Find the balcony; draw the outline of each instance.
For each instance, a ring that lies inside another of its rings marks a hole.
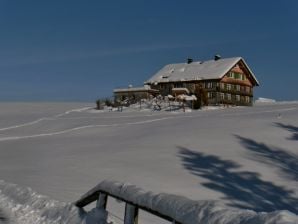
[[[221,88],[217,91],[224,93],[229,93],[237,95],[241,95],[248,96],[252,97],[253,96],[253,92],[251,91],[248,92],[244,90],[240,91],[242,90],[230,89],[230,90],[222,88]]]

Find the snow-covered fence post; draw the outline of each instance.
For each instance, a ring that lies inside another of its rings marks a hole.
[[[126,203],[125,207],[125,211],[124,224],[138,224],[138,207],[135,206],[131,204],[127,203]]]
[[[97,200],[96,207],[97,208],[106,210],[107,200],[107,194],[100,192]]]

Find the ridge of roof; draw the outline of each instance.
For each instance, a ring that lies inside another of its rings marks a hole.
[[[211,60],[201,61],[194,61],[190,63],[185,62],[179,63],[171,63],[164,66],[171,65],[184,65],[182,64],[186,65],[201,64],[206,63],[210,63],[222,61],[231,60],[239,61],[239,60],[244,58],[241,57],[232,57],[228,58],[222,58],[218,60],[210,59]]]

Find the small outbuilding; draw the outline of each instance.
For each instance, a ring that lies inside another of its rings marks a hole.
[[[130,86],[127,88],[121,88],[115,89],[113,90],[115,99],[117,101],[122,101],[128,99],[132,101],[137,101],[141,99],[149,99],[150,97],[154,97],[158,95],[159,94],[159,90],[155,89],[151,89],[151,87],[147,85],[145,85],[141,87],[134,87]]]

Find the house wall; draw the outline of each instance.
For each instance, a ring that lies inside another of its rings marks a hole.
[[[242,66],[240,62],[234,66],[220,81],[219,95],[219,99],[220,103],[226,104],[243,105],[252,105],[253,99],[253,86],[252,77],[249,76],[249,72],[248,71],[244,69],[243,64]]]

